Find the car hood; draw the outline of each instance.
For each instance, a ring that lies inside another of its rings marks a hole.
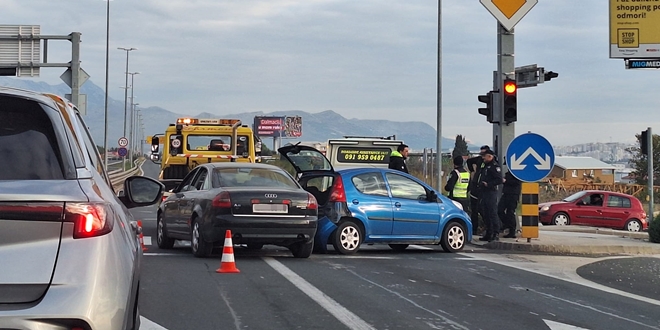
[[[545,206],[547,206],[549,207],[553,205],[559,205],[568,204],[571,202],[561,201],[555,201],[551,202],[539,203],[539,208],[541,208]]]

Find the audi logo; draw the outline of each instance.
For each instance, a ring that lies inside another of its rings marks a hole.
[[[265,198],[277,198],[277,194],[265,194],[265,196],[264,194]]]

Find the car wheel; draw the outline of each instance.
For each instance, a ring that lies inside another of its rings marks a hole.
[[[636,219],[632,219],[628,221],[627,222],[624,228],[624,230],[626,230],[632,232],[638,232],[642,230],[642,222]]]
[[[342,222],[334,232],[332,243],[336,251],[342,254],[353,254],[357,252],[362,241],[362,234],[359,226],[355,222],[351,221]]]
[[[157,219],[157,244],[159,248],[164,249],[172,249],[175,242],[176,241],[168,236],[166,227],[162,218],[162,214],[159,213]]]
[[[444,251],[453,253],[459,251],[463,249],[466,243],[466,237],[467,237],[465,229],[461,224],[455,221],[452,221],[445,226],[440,243]]]
[[[247,244],[246,248],[250,250],[259,250],[263,248],[264,244],[250,243],[252,244]]]
[[[552,223],[555,225],[561,226],[566,225],[570,225],[570,218],[567,213],[561,212],[557,212],[553,217]]]
[[[396,251],[402,251],[406,249],[409,245],[410,244],[388,244],[390,248]]]
[[[295,258],[308,258],[311,256],[314,244],[313,240],[309,242],[303,242],[297,243],[293,245],[289,248]]]
[[[210,255],[212,251],[213,244],[205,241],[201,236],[201,228],[197,219],[193,219],[191,229],[191,246],[192,252],[195,257],[206,257]]]

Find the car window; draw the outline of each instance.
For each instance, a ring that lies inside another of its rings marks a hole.
[[[231,151],[232,139],[231,135],[196,135],[190,134],[186,136],[186,150],[193,151]]]
[[[64,178],[61,154],[55,133],[50,119],[40,104],[33,101],[12,97],[0,96],[0,156],[0,180],[55,180]]]
[[[212,175],[212,186],[214,187],[273,187],[300,188],[296,182],[291,177],[281,170],[260,168],[238,167],[234,168],[215,168]]]
[[[110,185],[110,181],[106,174],[104,170],[103,163],[101,159],[99,154],[98,149],[92,139],[87,127],[86,126],[83,119],[81,118],[79,114],[75,114],[84,132],[82,134],[85,145],[86,150],[88,153],[93,165],[97,171],[104,179]]]
[[[629,198],[611,195],[608,199],[607,206],[610,207],[627,208],[631,208],[631,202]]]
[[[351,178],[354,185],[359,192],[367,195],[388,196],[385,184],[380,173],[376,172],[371,172],[357,175]]]
[[[185,176],[183,180],[179,186],[176,190],[176,192],[182,192],[190,190],[190,186],[191,188],[193,180],[199,169],[200,168],[196,168]]]
[[[423,186],[416,182],[410,179],[403,176],[391,173],[386,173],[386,177],[390,187],[392,197],[399,198],[417,200],[421,197],[426,198],[426,190]]]
[[[208,172],[207,169],[203,168],[199,170],[199,174],[195,179],[193,185],[197,190],[204,190],[206,189],[205,184]]]
[[[603,199],[604,195],[599,193],[593,193],[595,194],[590,194],[581,199],[580,201],[582,205],[591,206],[603,206]]]

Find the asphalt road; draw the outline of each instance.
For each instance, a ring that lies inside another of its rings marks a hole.
[[[386,246],[367,246],[354,256],[342,256],[332,253],[322,255],[316,254],[308,259],[294,259],[287,249],[270,246],[255,252],[235,246],[235,255],[240,274],[219,274],[220,254],[206,259],[194,258],[185,244],[179,244],[172,250],[159,250],[155,244],[155,207],[133,209],[135,217],[142,220],[148,249],[145,253],[140,294],[140,310],[145,319],[142,329],[461,329],[660,329],[660,296],[649,291],[642,295],[639,287],[619,283],[630,265],[653,270],[658,259],[581,259],[574,268],[570,257],[534,256],[514,256],[467,250],[459,254],[443,253],[439,247],[412,247],[403,252],[394,252]],[[574,271],[578,268],[581,275],[622,291],[611,290],[580,278]],[[144,173],[151,176],[158,168],[147,162]]]

